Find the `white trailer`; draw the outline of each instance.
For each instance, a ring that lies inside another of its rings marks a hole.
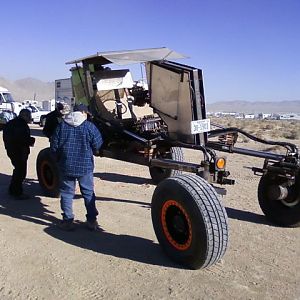
[[[52,111],[55,109],[55,105],[56,103],[54,98],[50,100],[46,100],[42,101],[42,106],[43,110]]]
[[[55,80],[55,101],[58,102],[67,103],[71,108],[74,104],[74,97],[72,85],[71,78],[64,78],[66,79],[61,79]]]

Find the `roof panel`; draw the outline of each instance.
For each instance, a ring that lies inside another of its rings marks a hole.
[[[97,54],[73,60],[66,63],[67,64],[80,63],[84,61],[89,62],[104,64],[113,63],[119,65],[125,65],[150,61],[165,60],[165,59],[169,60],[183,58],[187,57],[170,49],[165,47],[160,48],[156,48],[133,50],[118,51],[104,52],[98,52]]]

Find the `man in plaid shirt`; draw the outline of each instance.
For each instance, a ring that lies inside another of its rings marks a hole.
[[[86,224],[89,229],[94,230],[98,229],[97,217],[98,213],[95,203],[94,185],[93,180],[94,160],[93,155],[98,153],[103,142],[102,137],[99,131],[93,123],[87,121],[88,107],[81,104],[74,107],[74,111],[65,117],[63,122],[59,124],[50,140],[50,149],[56,155],[61,175],[60,191],[61,195],[61,206],[63,219],[59,227],[65,230],[73,230],[74,226],[73,222],[74,216],[72,207],[75,190],[76,180],[78,181],[81,193],[82,194],[87,212],[86,216],[87,220]]]

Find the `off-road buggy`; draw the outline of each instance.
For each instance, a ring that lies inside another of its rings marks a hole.
[[[157,48],[141,50],[99,53],[69,62],[75,65],[72,69],[72,81],[76,102],[88,104],[93,117],[92,120],[100,130],[105,141],[101,151],[102,156],[148,166],[153,183],[158,184],[153,194],[151,212],[153,225],[158,241],[169,257],[189,268],[204,268],[216,263],[225,253],[228,242],[228,227],[226,211],[220,201],[219,194],[225,194],[224,184],[234,184],[234,180],[228,178],[229,173],[226,169],[226,159],[215,151],[237,153],[264,158],[263,168],[253,168],[254,173],[261,175],[258,190],[258,199],[262,210],[268,219],[281,226],[300,226],[300,161],[297,147],[291,143],[264,141],[236,128],[218,128],[212,131],[210,122],[206,115],[202,73],[200,69],[170,61],[183,56],[166,48]],[[48,148],[39,153],[37,161],[37,171],[39,182],[47,195],[58,197],[59,172],[55,161]],[[245,135],[249,138],[262,143],[282,146],[287,150],[285,155],[235,147],[238,133]],[[132,80],[131,74],[128,69],[112,70],[106,66],[111,63],[118,65],[128,65],[132,63],[143,63],[145,66],[148,88]],[[197,149],[201,155],[199,163],[184,162],[182,148]],[[139,108],[149,106],[154,112],[148,115],[139,116],[137,112]]]

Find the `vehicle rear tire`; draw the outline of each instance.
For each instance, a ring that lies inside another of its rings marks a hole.
[[[36,165],[37,174],[39,183],[46,195],[50,197],[59,197],[60,194],[59,189],[60,175],[57,163],[54,156],[53,155],[50,151],[50,147],[45,149],[41,150],[38,155]]]
[[[300,227],[300,174],[298,173],[295,184],[289,186],[287,179],[279,176],[275,174],[267,173],[261,177],[258,187],[258,198],[259,204],[261,208],[267,219],[275,224],[286,227]],[[288,189],[288,193],[287,197],[281,200],[274,198],[274,189],[278,189],[280,186]]]
[[[41,126],[39,127],[44,127],[46,122],[46,117],[41,117],[39,125]]]
[[[167,255],[173,260],[191,269],[198,269],[207,267],[215,263],[221,259],[225,253],[228,243],[228,224],[226,211],[222,205],[216,192],[203,178],[193,174],[186,174],[166,179],[157,186],[152,197],[152,207],[151,211],[153,227],[160,245]]]
[[[159,168],[161,167],[149,167],[150,176],[151,176],[153,182],[156,184],[160,183],[162,181],[167,178],[181,174],[182,174],[182,171],[178,170]],[[171,147],[169,151],[160,151],[159,149],[154,153],[153,157],[158,158],[164,158],[182,162],[184,159],[182,148],[178,147]]]

